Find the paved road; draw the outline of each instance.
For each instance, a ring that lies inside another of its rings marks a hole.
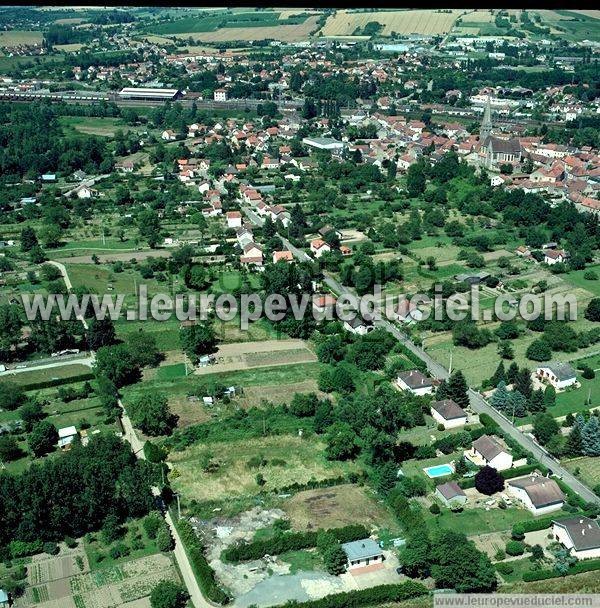
[[[37,364],[30,364],[25,367],[12,368],[0,373],[0,376],[13,375],[26,372],[50,369],[58,367],[63,367],[69,365],[73,365],[77,364],[91,367],[95,360],[94,355],[86,355],[84,356],[76,356],[66,360],[58,358],[50,360],[43,360],[46,362],[37,362]]]
[[[553,473],[561,478],[586,501],[600,504],[600,498],[566,469],[560,463],[536,442],[513,425],[510,420],[491,406],[479,392],[469,388],[470,407],[476,412],[488,414],[500,427],[509,436],[525,449],[532,453],[541,463],[551,469]],[[425,350],[415,344],[390,321],[382,319],[374,322],[375,325],[384,329],[390,333],[417,356],[426,363],[429,373],[434,377],[440,379],[446,379],[450,376],[448,370],[438,362],[433,359]],[[342,284],[328,274],[324,272],[324,282],[331,290],[339,295],[344,295],[356,296],[356,292]],[[281,238],[283,242],[298,260],[305,261],[311,259],[306,253],[291,245],[287,239]],[[265,222],[250,209],[244,208],[244,212],[255,225],[261,225]]]
[[[73,291],[72,290],[72,283],[68,275],[65,265],[59,262],[53,261],[46,262],[58,268],[61,273],[66,286],[69,292]],[[77,315],[77,318],[82,324],[86,331],[88,327],[87,322],[83,316],[84,315]]]

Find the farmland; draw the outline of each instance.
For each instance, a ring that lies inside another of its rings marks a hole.
[[[377,11],[369,12],[353,12],[349,10],[340,10],[328,19],[321,31],[323,36],[349,36],[369,23],[375,21],[383,25],[381,33],[385,36],[390,36],[394,33],[401,35],[420,34],[426,35],[445,34],[451,30],[457,18],[461,15],[462,11],[456,10],[449,12],[438,12],[426,10]]]
[[[12,30],[10,31],[0,31],[0,48],[5,47],[14,47],[22,45],[38,45],[42,43],[43,34],[39,31],[28,31]]]

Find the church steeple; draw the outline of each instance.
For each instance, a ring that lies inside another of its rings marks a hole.
[[[492,133],[491,108],[490,96],[488,94],[486,105],[484,111],[483,118],[480,129],[480,141],[485,142]]]

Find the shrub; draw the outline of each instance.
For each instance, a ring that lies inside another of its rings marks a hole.
[[[211,601],[220,604],[227,604],[230,600],[229,596],[220,587],[215,577],[215,573],[204,556],[202,544],[196,535],[190,523],[186,520],[177,520],[175,524],[180,536],[186,552],[191,563],[192,569],[202,592],[205,597]]]
[[[509,563],[501,563],[496,565],[496,569],[502,574],[507,575],[511,574],[514,570],[513,566]]]
[[[435,515],[439,514],[442,511],[437,503],[432,503],[429,509],[430,512]]]
[[[122,557],[125,557],[130,554],[130,548],[125,543],[119,542],[110,548],[109,554],[112,559],[118,559]]]
[[[78,544],[77,540],[73,539],[72,537],[66,536],[64,540],[65,543],[68,548],[75,548],[79,545]]]
[[[265,554],[278,555],[288,551],[312,548],[316,546],[318,536],[323,530],[317,531],[299,532],[280,535],[273,538],[255,541],[248,543],[243,542],[229,547],[222,552],[222,560],[232,563],[262,558]],[[369,536],[369,531],[363,525],[349,525],[344,527],[327,530],[335,539],[342,543],[358,540]]]
[[[525,546],[522,542],[514,540],[509,540],[506,545],[506,553],[511,556],[518,556],[523,554],[525,550]]]
[[[59,547],[57,543],[53,542],[45,542],[43,546],[43,551],[48,554],[51,555],[57,555],[59,552]]]
[[[168,528],[166,523],[163,528],[159,530],[156,538],[157,548],[162,552],[166,552],[171,551],[174,547],[174,541]]]
[[[29,542],[15,540],[10,542],[9,548],[10,550],[10,554],[13,559],[30,556],[31,555],[42,552],[43,548],[43,544],[41,540]]]

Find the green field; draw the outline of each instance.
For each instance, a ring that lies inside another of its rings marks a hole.
[[[2,378],[10,381],[25,387],[31,385],[56,379],[60,379],[71,378],[75,381],[78,377],[89,374],[92,369],[88,366],[80,364],[73,364],[71,365],[64,365],[29,371],[25,371],[9,375],[2,376]]]
[[[579,472],[578,475],[582,482],[592,488],[594,488],[600,484],[600,457],[591,457],[581,457],[561,462],[570,472],[575,473],[578,468]]]

